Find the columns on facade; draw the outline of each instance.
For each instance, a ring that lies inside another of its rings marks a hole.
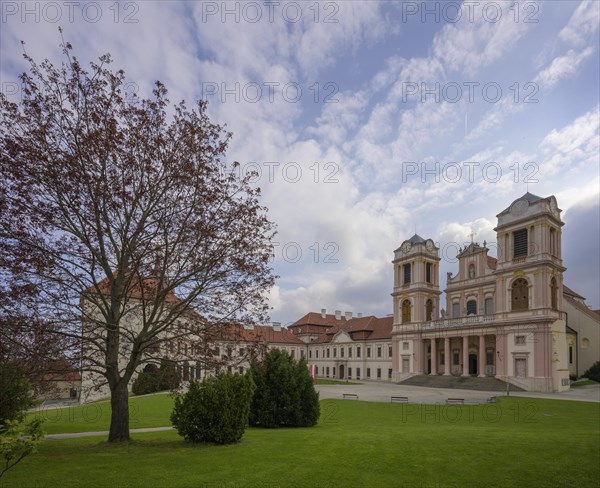
[[[478,361],[479,373],[478,377],[485,377],[486,358],[485,341],[485,335],[479,335],[479,356]]]
[[[463,340],[462,355],[463,371],[462,376],[469,376],[469,353],[468,349],[469,345],[469,336],[463,336],[462,338]]]
[[[431,342],[431,375],[437,375],[437,354],[436,339],[432,338],[430,342]]]
[[[450,338],[445,336],[444,341],[444,375],[447,376],[451,375],[451,359],[450,342]]]

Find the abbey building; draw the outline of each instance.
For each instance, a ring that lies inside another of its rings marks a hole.
[[[555,392],[569,389],[570,375],[580,375],[598,358],[600,329],[598,314],[586,307],[581,296],[564,286],[561,247],[562,222],[555,196],[544,198],[527,193],[498,214],[496,258],[489,256],[487,245],[473,242],[458,252],[458,271],[445,277],[445,307],[440,303],[439,248],[433,240],[414,235],[394,251],[393,316],[384,318],[366,317],[353,318],[351,314],[308,314],[289,327],[290,331],[307,342],[308,361],[316,367],[317,376],[345,379],[369,379],[399,382],[416,375],[431,375],[495,377],[529,391]],[[577,320],[569,322],[567,310],[571,310]]]

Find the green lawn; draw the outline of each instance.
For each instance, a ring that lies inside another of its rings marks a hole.
[[[41,418],[45,421],[43,429],[47,434],[109,430],[111,409],[109,400],[106,400],[87,404],[59,409],[45,410],[29,413],[27,418]],[[170,425],[169,415],[173,407],[173,398],[167,393],[129,398],[130,412],[130,428],[147,427],[154,427]]]
[[[5,486],[44,487],[104,486],[113,488],[130,486],[201,487],[362,487],[464,487],[597,487],[600,476],[600,404],[512,397],[502,398],[498,404],[471,406],[411,405],[321,400],[322,415],[318,426],[309,429],[248,430],[239,444],[227,446],[189,445],[174,432],[134,434],[132,444],[113,446],[98,438],[45,441],[39,451],[5,476]],[[169,396],[162,396],[131,399],[139,405],[140,425],[167,424]],[[74,421],[69,425],[75,430],[92,425]],[[94,426],[107,427],[98,421]]]
[[[598,384],[598,382],[593,380],[581,380],[583,381],[578,381],[570,384],[571,387],[577,387],[590,385],[594,385]]]
[[[363,383],[348,381],[335,380],[323,378],[317,378],[316,380],[316,384],[327,385],[359,385]]]

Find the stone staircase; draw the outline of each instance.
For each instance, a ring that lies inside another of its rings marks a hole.
[[[445,376],[439,375],[435,376],[425,375],[416,375],[398,383],[403,385],[418,386],[436,388],[460,389],[482,391],[505,392],[507,388],[507,383],[494,377],[486,377],[482,378],[478,377],[470,376],[465,377],[461,376]],[[523,391],[525,390],[511,384],[509,384],[510,391]]]

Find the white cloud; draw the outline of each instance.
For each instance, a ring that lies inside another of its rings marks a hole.
[[[542,89],[550,89],[560,81],[575,74],[580,64],[594,53],[594,49],[590,46],[578,53],[573,50],[569,50],[566,55],[555,58],[549,66],[538,73],[534,81],[539,84]]]
[[[596,0],[583,0],[579,5],[573,14],[568,23],[559,33],[559,38],[564,41],[576,45],[580,45],[592,39],[600,23],[600,3]]]

